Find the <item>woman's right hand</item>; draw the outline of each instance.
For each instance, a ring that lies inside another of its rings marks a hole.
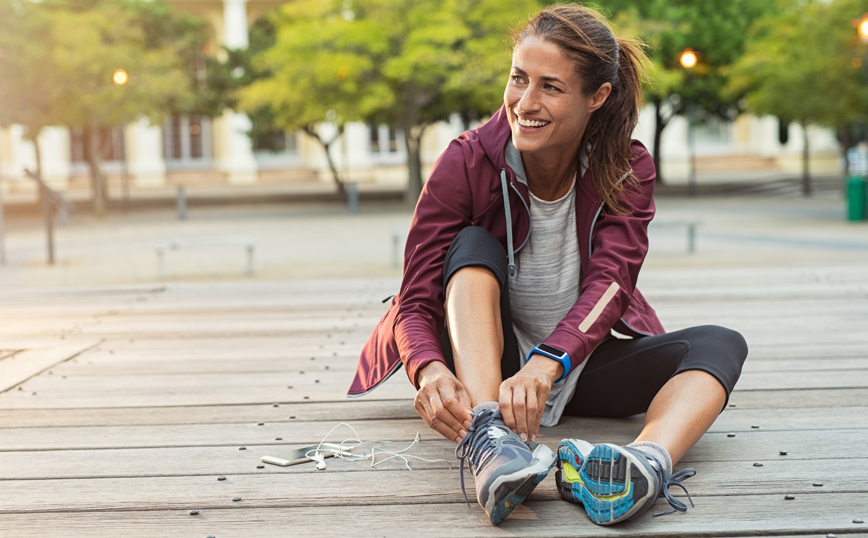
[[[472,421],[470,398],[463,385],[444,363],[437,361],[433,361],[422,368],[418,374],[420,388],[417,393],[414,402],[414,407],[416,411],[430,427],[448,439],[457,443],[466,435]]]

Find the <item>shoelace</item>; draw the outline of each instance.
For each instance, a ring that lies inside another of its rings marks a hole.
[[[681,482],[697,474],[694,468],[687,468],[672,474],[669,478],[665,478],[663,469],[659,465],[655,466],[656,470],[659,480],[663,483],[662,491],[663,495],[673,509],[663,512],[654,513],[653,517],[670,514],[677,511],[686,512],[688,507],[681,501],[669,493],[669,487],[674,486],[680,487],[686,494],[692,508],[695,506],[689,493],[685,487]]]
[[[460,468],[460,484],[467,506],[470,506],[465,487],[463,473],[466,458],[470,458],[469,466],[473,469],[479,469],[491,458],[494,452],[495,445],[485,433],[495,419],[500,416],[500,412],[487,409],[476,414],[466,436],[459,443],[455,451],[456,457],[461,461]]]

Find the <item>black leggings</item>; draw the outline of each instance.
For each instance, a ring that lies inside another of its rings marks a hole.
[[[565,415],[596,417],[624,417],[645,412],[656,394],[671,377],[687,370],[702,370],[715,377],[725,389],[728,398],[739,377],[748,351],[746,342],[739,332],[717,326],[705,325],[654,336],[623,340],[610,335],[588,357],[586,366],[579,378],[575,394],[564,410]],[[459,269],[471,266],[487,267],[500,283],[502,324],[504,339],[504,351],[501,361],[501,373],[503,380],[518,372],[521,362],[513,328],[508,291],[506,254],[499,241],[481,227],[467,227],[459,233],[447,253],[444,266],[444,287]],[[444,328],[441,340],[448,367],[455,372],[452,350],[448,334]]]

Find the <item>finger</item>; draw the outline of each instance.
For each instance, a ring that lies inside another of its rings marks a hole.
[[[531,440],[535,440],[539,427],[539,423],[541,418],[538,394],[534,391],[529,391],[526,398],[527,404],[527,416],[528,438]]]
[[[456,399],[461,410],[457,411],[453,410],[453,415],[462,423],[465,428],[469,428],[472,423],[472,405],[470,397],[463,385],[459,384],[456,391]]]
[[[513,392],[510,386],[502,387],[499,396],[499,408],[505,425],[511,429],[515,430],[515,417],[512,405]]]
[[[527,395],[522,387],[514,389],[513,394],[512,402],[516,425],[515,430],[523,441],[528,441],[527,401]]]
[[[445,411],[448,411],[449,420],[447,422],[453,430],[455,430],[461,438],[466,434],[471,422],[464,417],[469,415],[469,411],[456,397],[446,402],[446,407]]]
[[[459,443],[464,434],[462,434],[463,429],[460,423],[445,406],[438,393],[434,393],[430,395],[431,415],[431,426],[448,439]]]
[[[442,403],[441,408],[435,410],[437,417],[445,423],[451,428],[460,434],[464,428],[462,419],[457,418],[464,415],[466,410],[460,402],[454,386],[450,384],[439,389],[439,396]]]

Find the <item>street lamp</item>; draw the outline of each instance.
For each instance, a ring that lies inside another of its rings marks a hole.
[[[689,97],[687,105],[688,137],[689,159],[688,194],[691,198],[696,195],[695,143],[694,136],[694,106],[693,99]],[[685,87],[689,84],[692,79],[693,73],[692,69],[695,68],[698,62],[698,54],[689,47],[683,50],[679,56],[679,64],[686,70],[688,70],[688,76],[685,83]]]
[[[857,22],[857,28],[860,39],[864,42],[868,42],[868,13],[865,13]]]
[[[127,72],[123,69],[117,69],[113,75],[113,81],[116,85],[120,86],[126,84],[129,79]]]

